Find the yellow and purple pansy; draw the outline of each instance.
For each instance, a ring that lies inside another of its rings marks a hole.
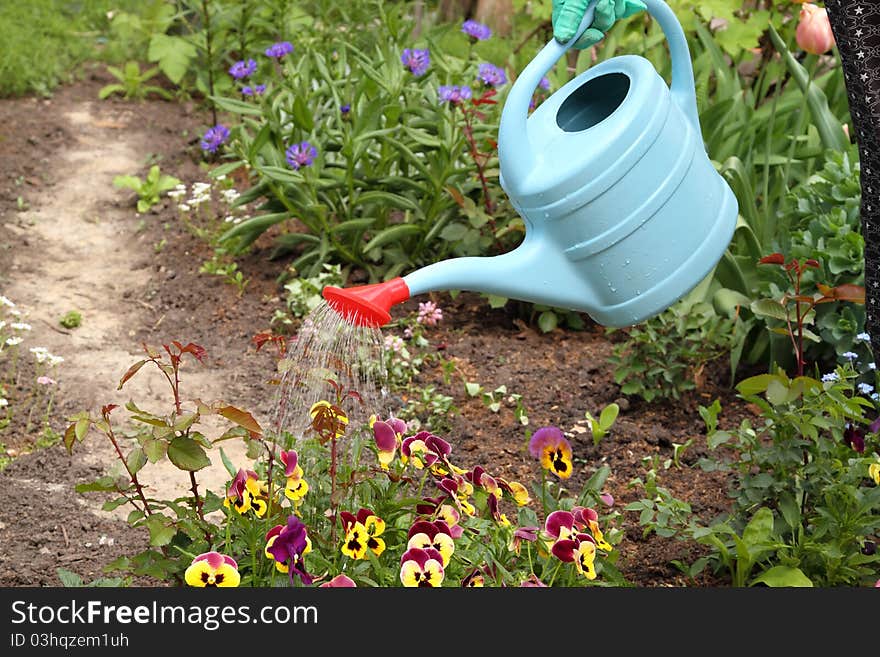
[[[404,587],[440,587],[444,577],[443,558],[435,548],[410,548],[401,557],[400,579]]]
[[[529,451],[532,456],[540,461],[542,467],[563,479],[569,478],[572,473],[572,447],[559,428],[551,426],[538,429],[532,436],[529,443]]]
[[[376,419],[374,415],[371,419],[371,424],[377,449],[379,462],[383,469],[388,469],[389,465],[393,460],[396,454],[396,450],[403,439],[403,435],[406,431],[407,427],[406,423],[402,420],[392,417],[384,421]]]
[[[518,482],[514,481],[509,482],[499,476],[496,481],[501,488],[510,493],[517,506],[524,506],[529,504],[531,500],[528,490],[524,485]]]
[[[285,475],[286,479],[285,490],[285,495],[290,499],[296,503],[300,502],[308,491],[309,487],[307,482],[304,478],[302,469],[298,464],[298,453],[294,450],[281,451],[280,455],[280,459],[285,468]]]
[[[401,461],[405,464],[412,461],[413,466],[418,469],[429,468],[435,468],[439,465],[448,465],[448,456],[451,452],[451,444],[427,431],[421,431],[416,434],[403,440],[401,444]]]
[[[588,528],[598,548],[606,552],[610,552],[613,548],[605,539],[598,525],[598,513],[594,510],[590,508],[580,506],[576,506],[571,509],[575,519],[576,525],[582,528]]]
[[[278,536],[286,527],[286,525],[276,525],[268,531],[265,538],[266,542],[264,553],[266,557],[273,560],[277,570],[282,573],[289,573],[289,567],[286,562],[280,562],[276,561],[273,555],[269,550]],[[312,544],[310,538],[306,535],[306,546],[301,556],[304,557],[312,551]]]
[[[240,514],[244,514],[251,510],[259,517],[265,516],[268,506],[266,498],[266,487],[264,483],[259,481],[257,473],[250,470],[239,469],[227,490],[226,496],[223,503],[226,508],[233,508]]]
[[[237,587],[240,582],[240,577],[235,560],[228,556],[214,551],[198,555],[186,570],[184,578],[187,584],[194,587]]]
[[[340,512],[340,518],[346,535],[342,547],[343,554],[357,560],[366,558],[368,550],[373,552],[378,558],[385,551],[385,543],[383,539],[378,537],[384,532],[385,522],[369,509],[361,508],[356,515],[346,511]]]
[[[456,503],[459,509],[465,514],[472,517],[476,512],[474,506],[470,503],[469,499],[473,492],[473,485],[463,476],[459,474],[453,474],[445,476],[437,482],[438,487],[449,495]]]
[[[880,462],[875,462],[870,465],[868,470],[869,476],[876,483],[874,484],[880,485]]]
[[[595,579],[596,571],[594,566],[596,551],[595,541],[589,534],[579,531],[580,520],[577,520],[574,513],[560,510],[553,512],[547,516],[544,530],[545,538],[552,540],[551,553],[561,561],[568,563],[574,562],[579,572],[589,579]]]
[[[520,546],[522,541],[535,542],[537,539],[540,527],[534,526],[527,526],[525,527],[518,527],[513,533],[510,543],[510,549],[518,555],[520,552]]]
[[[291,582],[296,572],[303,584],[308,585],[312,584],[312,577],[305,569],[303,557],[310,549],[310,542],[307,535],[307,528],[297,516],[289,515],[287,524],[274,527],[267,535],[266,553],[277,562],[287,566]]]
[[[423,498],[423,503],[417,505],[416,509],[418,514],[428,516],[427,520],[437,519],[445,522],[449,529],[450,534],[453,539],[460,538],[464,531],[462,527],[458,524],[461,516],[456,507],[445,502],[448,498],[445,496],[433,498]]]
[[[442,520],[429,521],[419,520],[412,525],[408,533],[407,549],[418,548],[424,549],[433,548],[441,555],[443,568],[447,566],[455,548],[454,543],[449,526]]]

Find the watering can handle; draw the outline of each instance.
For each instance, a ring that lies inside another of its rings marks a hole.
[[[588,28],[592,24],[597,0],[593,0],[589,5],[575,36],[563,45],[553,38],[525,68],[512,87],[503,107],[499,137],[499,143],[518,143],[527,134],[525,121],[528,117],[528,109],[534,92],[543,77]],[[666,3],[661,0],[643,0],[649,13],[658,21],[669,44],[672,66],[671,95],[699,135],[701,134],[696,102],[693,70],[687,41],[678,19]]]

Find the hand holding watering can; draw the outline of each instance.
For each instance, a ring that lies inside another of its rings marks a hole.
[[[576,76],[529,114],[531,97],[543,76],[594,26],[597,5],[627,13],[626,0],[595,0],[587,6],[571,40],[562,44],[553,38],[524,69],[509,92],[502,111],[498,140],[501,185],[527,226],[522,245],[501,256],[456,258],[438,262],[386,283],[346,289],[327,287],[322,294],[330,305],[353,323],[380,326],[389,321],[391,306],[418,294],[441,290],[470,290],[585,312],[601,325],[619,327],[636,324],[661,312],[690,291],[713,270],[733,236],[738,211],[735,196],[709,160],[702,141],[696,103],[692,65],[685,36],[672,10],[661,0],[643,0],[668,39],[673,75],[669,87],[647,59],[630,55],[611,58]],[[576,18],[582,0],[568,0],[557,12],[557,30]]]

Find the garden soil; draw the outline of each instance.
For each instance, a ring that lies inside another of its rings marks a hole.
[[[119,391],[118,381],[147,345],[195,342],[208,350],[204,364],[189,360],[182,369],[183,398],[226,402],[251,411],[260,422],[269,423],[273,412],[275,359],[271,351],[256,349],[251,337],[267,328],[283,301],[277,279],[286,262],[270,259],[272,240],[260,240],[238,266],[249,282],[243,294],[217,277],[198,272],[213,250],[181,227],[175,206],[168,198],[143,216],[135,212],[133,192],[113,187],[115,175],[145,175],[151,163],[187,182],[205,180],[198,140],[211,116],[193,102],[98,100],[98,90],[111,79],[98,67],[86,79],[57,91],[51,98],[1,99],[0,108],[0,292],[15,301],[33,328],[24,346],[43,346],[65,359],[56,372],[58,383],[50,428],[61,435],[71,414],[133,400],[150,411],[166,414],[173,404],[167,384],[157,371],[145,368]],[[644,459],[659,457],[659,481],[707,522],[728,508],[728,479],[724,472],[706,472],[695,465],[706,454],[705,430],[697,409],[719,397],[723,407],[721,426],[734,426],[753,412],[730,391],[726,363],[712,363],[696,375],[697,388],[680,399],[649,403],[621,395],[608,359],[622,331],[610,334],[588,320],[585,331],[556,330],[546,335],[518,317],[513,308],[491,310],[476,294],[435,295],[445,318],[426,333],[438,356],[413,383],[453,397],[454,409],[446,419],[457,465],[483,465],[490,473],[531,484],[541,472],[526,450],[525,428],[516,420],[511,403],[493,413],[480,398],[467,396],[464,382],[476,382],[489,391],[502,385],[522,399],[532,428],[553,424],[567,432],[573,445],[576,471],[563,487],[575,493],[602,464],[612,470],[605,486],[622,515],[615,521],[622,532],[619,567],[629,582],[638,587],[725,585],[725,579],[706,573],[687,578],[671,561],[691,562],[705,551],[699,546],[643,533],[636,514],[622,509],[643,491],[629,483],[645,474]],[[73,486],[118,469],[111,444],[94,431],[69,455],[60,443],[38,448],[39,421],[29,428],[20,413],[0,434],[1,445],[13,459],[0,476],[0,583],[2,586],[59,585],[56,568],[72,570],[88,582],[103,575],[107,563],[146,547],[146,533],[127,526],[124,510],[102,511],[102,494],[76,494]],[[148,491],[186,494],[190,482],[177,469],[148,465],[143,471]],[[612,401],[623,409],[610,435],[594,446],[584,413],[597,414]],[[200,487],[221,491],[227,475],[216,457],[216,467],[199,473]],[[57,318],[74,309],[84,317],[80,328],[61,328]],[[229,441],[224,449],[233,461],[241,462],[245,455]],[[675,444],[689,443],[678,464],[670,464]],[[417,310],[418,298],[394,309],[395,316]],[[22,382],[31,373],[26,351],[20,368]],[[138,577],[136,585],[155,586],[161,582]],[[224,426],[214,422],[206,433],[217,436]],[[121,408],[113,412],[122,425],[127,412]],[[11,396],[28,394],[24,385]]]

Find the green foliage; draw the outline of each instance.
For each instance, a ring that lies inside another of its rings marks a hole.
[[[756,426],[747,418],[734,430],[717,430],[718,404],[701,411],[707,421],[709,447],[715,449],[725,444],[737,451],[736,459],[718,462],[735,473],[730,492],[735,504],[728,524],[735,527],[761,506],[774,511],[774,543],[769,563],[802,572],[815,586],[847,586],[874,583],[879,556],[861,549],[880,531],[880,489],[868,476],[869,465],[876,463],[880,444],[865,415],[876,414],[875,404],[858,393],[855,384],[860,376],[851,364],[845,364],[821,381],[808,377],[789,378],[782,372],[751,377],[737,385],[741,398],[761,408],[762,422]]]
[[[113,94],[122,94],[126,100],[141,100],[147,97],[151,92],[167,99],[171,99],[171,94],[161,87],[144,84],[149,80],[156,76],[159,72],[158,66],[141,71],[140,65],[135,61],[127,61],[121,69],[115,66],[108,66],[107,71],[119,82],[106,85],[99,92],[99,98],[104,99]]]
[[[161,174],[159,165],[153,165],[144,180],[132,175],[121,175],[114,178],[113,184],[117,187],[130,189],[138,193],[137,210],[140,214],[147,212],[155,205],[159,203],[162,194],[180,184],[181,180],[169,175]]]
[[[585,411],[585,417],[588,421],[593,439],[593,444],[598,445],[601,440],[608,434],[619,414],[620,409],[619,405],[615,403],[611,403],[604,407],[600,413],[598,419],[594,418],[589,411]]]
[[[327,261],[366,269],[372,281],[390,277],[412,268],[452,256],[480,255],[507,250],[521,239],[524,226],[500,191],[494,146],[500,104],[452,106],[437,99],[439,84],[466,84],[474,86],[476,98],[481,92],[475,83],[478,55],[469,51],[466,38],[445,26],[429,30],[417,44],[410,41],[411,18],[403,5],[373,4],[376,15],[363,17],[370,25],[350,24],[346,36],[322,23],[302,26],[296,57],[287,57],[270,73],[268,91],[258,104],[217,97],[218,106],[243,118],[232,145],[235,156],[249,165],[255,177],[250,199],[263,198],[262,214],[231,229],[223,238],[241,247],[249,244],[273,224],[285,224],[285,232],[277,239],[280,253],[297,249],[295,268],[306,276],[315,275]],[[428,46],[432,52],[431,68],[424,76],[416,77],[400,63],[403,48]],[[319,150],[314,165],[293,169],[285,161],[285,148],[306,140]],[[493,62],[502,66],[509,54],[505,43]],[[351,44],[349,33],[366,43]],[[295,218],[305,229],[290,225]],[[347,114],[339,108],[350,105]]]
[[[78,328],[82,323],[82,315],[79,311],[71,310],[64,315],[59,319],[59,323],[65,328],[70,329]]]
[[[222,277],[224,282],[235,287],[240,298],[250,280],[244,278],[244,274],[239,270],[237,263],[226,261],[221,253],[215,253],[211,259],[205,261],[200,267],[199,272]]]
[[[286,292],[286,304],[291,314],[297,318],[303,318],[313,311],[319,304],[323,302],[322,291],[326,286],[342,286],[344,283],[340,264],[324,264],[320,271],[313,276],[304,277],[300,275],[293,278],[285,284],[284,288]]]
[[[624,394],[640,396],[648,402],[658,398],[680,398],[682,392],[695,388],[695,376],[707,363],[728,353],[735,346],[737,337],[737,321],[718,315],[710,304],[689,298],[678,302],[662,313],[637,326],[627,329],[627,339],[615,345],[613,354],[608,360],[615,365],[614,379]]]
[[[0,97],[36,93],[47,97],[57,85],[75,77],[81,72],[77,69],[85,62],[94,59],[112,59],[120,43],[111,32],[108,12],[125,8],[136,13],[140,10],[141,0],[91,0],[87,2],[72,3],[65,0],[29,0],[25,2],[0,2]]]

